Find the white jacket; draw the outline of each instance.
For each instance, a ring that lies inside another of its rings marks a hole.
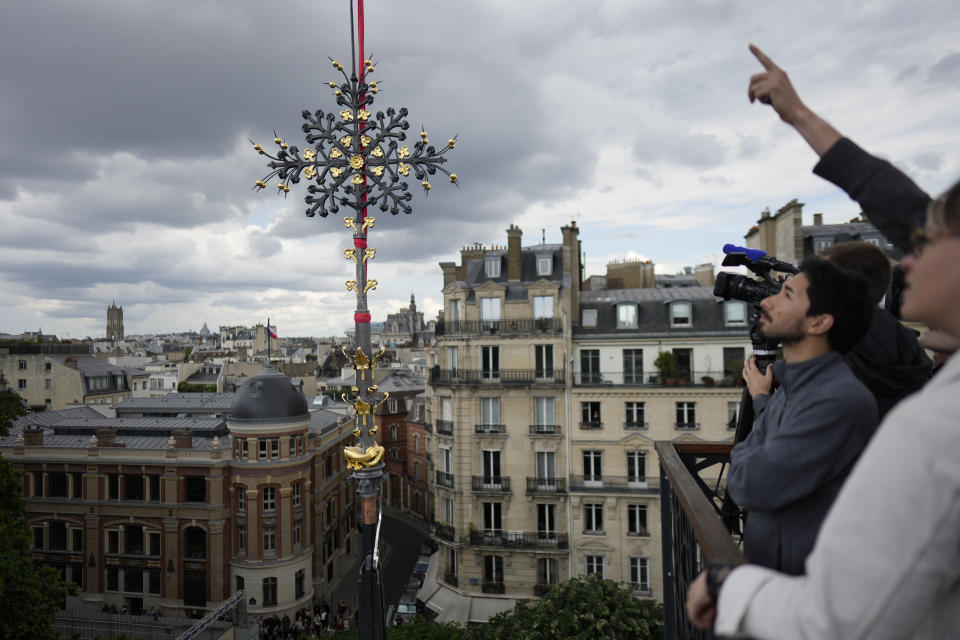
[[[791,577],[752,565],[737,568],[726,579],[720,593],[715,633],[722,636],[783,639],[836,640],[939,639],[960,638],[960,356],[952,358],[922,390],[896,406],[887,416],[851,474],[828,515],[807,561],[805,576]]]

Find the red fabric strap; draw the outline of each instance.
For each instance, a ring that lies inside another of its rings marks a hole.
[[[360,238],[356,238],[355,237],[354,242],[355,247],[363,249],[367,248],[367,243],[366,239]]]
[[[356,323],[371,323],[371,313],[355,313],[354,318]]]

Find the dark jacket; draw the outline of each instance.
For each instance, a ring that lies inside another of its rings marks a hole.
[[[732,498],[748,512],[744,534],[744,551],[750,562],[795,575],[804,573],[804,561],[812,548],[821,524],[847,476],[878,424],[876,404],[870,392],[854,375],[837,352],[799,363],[776,362],[772,366],[779,387],[771,396],[759,395],[754,400],[756,415],[753,430],[747,438],[733,448],[727,486]]]
[[[888,312],[881,309],[876,309],[868,333],[845,357],[846,362],[853,372],[873,394],[876,401],[880,420],[902,399],[920,389],[931,378],[933,363],[918,343],[916,333],[905,327]]]
[[[860,205],[865,215],[890,242],[902,252],[910,252],[911,236],[914,229],[923,226],[931,198],[901,171],[888,162],[871,155],[847,138],[842,138],[824,154],[814,169],[814,173],[838,186]]]

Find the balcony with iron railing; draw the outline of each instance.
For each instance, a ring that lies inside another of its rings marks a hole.
[[[571,475],[570,480],[570,490],[578,492],[623,493],[657,493],[659,485],[659,479],[655,477],[635,476],[587,475]]]
[[[436,420],[436,430],[439,435],[453,435],[453,422],[446,420]]]
[[[557,318],[525,318],[523,319],[480,320],[456,320],[440,321],[436,323],[435,332],[435,337],[470,335],[498,335],[511,336],[531,334],[555,334],[563,331],[563,322]]]
[[[456,532],[455,527],[443,524],[434,524],[433,531],[434,536],[440,539],[452,542],[456,541]]]
[[[742,383],[739,374],[732,374],[728,372],[708,370],[696,370],[692,371],[681,371],[670,377],[664,376],[658,372],[602,371],[598,372],[582,371],[573,372],[573,385],[578,386],[608,387],[613,386],[646,387],[723,387],[728,388],[739,387]]]
[[[498,368],[484,369],[442,369],[434,367],[430,373],[430,383],[434,386],[487,385],[498,386],[537,385],[563,385],[565,380],[563,369],[540,370],[536,369],[502,369]]]
[[[535,494],[548,495],[553,494],[553,495],[566,493],[566,478],[538,477],[526,477],[526,492],[528,495]]]
[[[439,486],[448,488],[453,489],[455,485],[454,478],[454,474],[446,472],[440,470],[436,470],[436,484]]]
[[[474,546],[487,546],[517,548],[546,549],[567,549],[569,538],[567,534],[546,531],[535,532],[490,530],[483,531],[471,531],[469,536],[470,544]]]
[[[696,640],[712,638],[712,634],[695,628],[688,621],[685,611],[686,593],[692,581],[709,563],[738,564],[745,562],[734,537],[719,516],[723,506],[724,478],[732,445],[728,443],[683,443],[668,441],[657,441],[655,447],[660,463],[661,523],[663,570],[663,594],[665,625],[664,637],[682,640]]]
[[[505,593],[505,586],[503,582],[493,582],[484,581],[482,584],[482,593],[501,594]]]
[[[530,435],[541,436],[557,436],[561,435],[561,429],[560,425],[544,424],[538,424],[534,425],[529,425],[529,431]]]
[[[502,424],[475,424],[475,434],[488,435],[506,435],[506,427]]]
[[[510,485],[510,477],[506,476],[472,476],[472,492],[483,494],[507,494],[511,492]]]

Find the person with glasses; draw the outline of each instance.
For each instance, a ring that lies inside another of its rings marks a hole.
[[[755,565],[711,566],[691,584],[687,598],[687,616],[697,628],[713,628],[717,636],[785,639],[834,638],[848,640],[927,639],[956,637],[960,626],[960,358],[952,357],[921,390],[891,409],[853,470],[829,512],[805,565],[805,576],[790,576]],[[947,335],[960,336],[960,180],[929,206],[925,225],[902,262],[906,277],[901,310],[904,319],[942,328]],[[756,97],[768,96],[760,86]]]

